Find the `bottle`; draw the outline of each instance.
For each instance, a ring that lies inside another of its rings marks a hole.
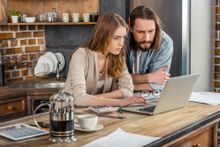
[[[2,55],[0,51],[0,86],[4,86],[5,85],[4,78],[4,66],[2,60]]]
[[[58,20],[58,13],[56,12],[56,8],[52,8],[52,20],[53,22],[57,22]]]

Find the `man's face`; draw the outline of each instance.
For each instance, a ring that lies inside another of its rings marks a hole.
[[[137,18],[134,23],[134,26],[135,27],[131,28],[130,32],[133,33],[134,38],[138,48],[143,51],[145,51],[151,48],[152,44],[154,40],[156,30],[155,21],[153,20],[149,20],[145,19]]]

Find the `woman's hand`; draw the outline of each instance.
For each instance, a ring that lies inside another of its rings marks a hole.
[[[139,96],[131,96],[127,98],[122,100],[121,102],[121,106],[127,106],[133,104],[146,104],[146,99],[143,98],[145,97]]]

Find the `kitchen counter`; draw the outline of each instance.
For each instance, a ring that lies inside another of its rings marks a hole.
[[[117,115],[122,115],[126,116],[126,119],[121,120],[117,119],[99,117],[99,123],[105,126],[102,130],[95,132],[85,132],[75,131],[76,136],[78,140],[75,142],[70,144],[66,143],[52,143],[48,141],[49,135],[38,137],[16,142],[11,141],[0,136],[0,144],[6,146],[25,146],[30,147],[34,144],[38,144],[38,146],[51,146],[56,147],[60,146],[65,147],[74,146],[76,147],[84,145],[99,138],[103,137],[113,132],[118,128],[120,128],[127,132],[150,136],[161,137],[160,139],[146,146],[156,146],[154,147],[163,146],[191,146],[195,145],[208,146],[217,146],[217,131],[218,123],[220,119],[220,106],[212,106],[203,104],[193,103],[191,102],[184,108],[160,114],[154,116],[150,116],[132,113],[125,112],[122,114],[114,114]],[[10,121],[10,122],[1,123],[0,126],[17,123],[23,122],[29,124],[33,123],[32,117],[28,117],[22,119]],[[39,116],[38,120],[43,121],[41,120],[48,121],[48,114],[43,115]],[[87,112],[87,108],[83,109],[76,109],[76,111]]]
[[[61,89],[64,87],[64,80],[59,81],[52,79],[37,79],[33,80],[17,81],[12,83],[8,83],[8,85],[3,87],[0,87],[0,115],[1,119],[0,122],[3,121],[12,119],[22,117],[33,114],[34,110],[37,106],[43,102],[47,102],[48,101],[50,96],[56,93]]]
[[[63,79],[59,80],[59,81],[53,78],[45,79],[37,79],[39,78],[32,80],[17,81],[12,83],[8,83],[3,89],[9,89],[7,90],[12,92],[10,93],[18,93],[22,91],[22,92],[26,92],[27,95],[36,95],[52,94],[56,92],[64,87],[64,84],[65,80]],[[3,93],[2,94],[1,96],[0,94],[0,98],[5,94],[6,94],[7,97],[7,93]]]
[[[9,97],[22,96],[26,96],[26,90],[21,89],[17,89],[5,87],[0,87],[0,100],[3,99],[7,99]]]

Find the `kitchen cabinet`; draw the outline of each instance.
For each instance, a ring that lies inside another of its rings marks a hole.
[[[215,145],[215,140],[217,140],[217,136],[216,138],[215,135],[217,131],[216,127],[211,125],[211,126],[207,127],[209,128],[204,129],[201,131],[196,132],[192,135],[183,139],[177,143],[171,146],[175,147],[173,146],[184,147],[209,147],[213,146],[214,147]],[[217,127],[217,124],[216,125]]]
[[[7,97],[9,98],[2,100],[1,98],[0,105],[0,115],[1,121],[10,120],[8,119],[13,119],[21,117],[26,116],[27,105],[26,104],[26,97],[24,96],[14,96],[12,97]]]

